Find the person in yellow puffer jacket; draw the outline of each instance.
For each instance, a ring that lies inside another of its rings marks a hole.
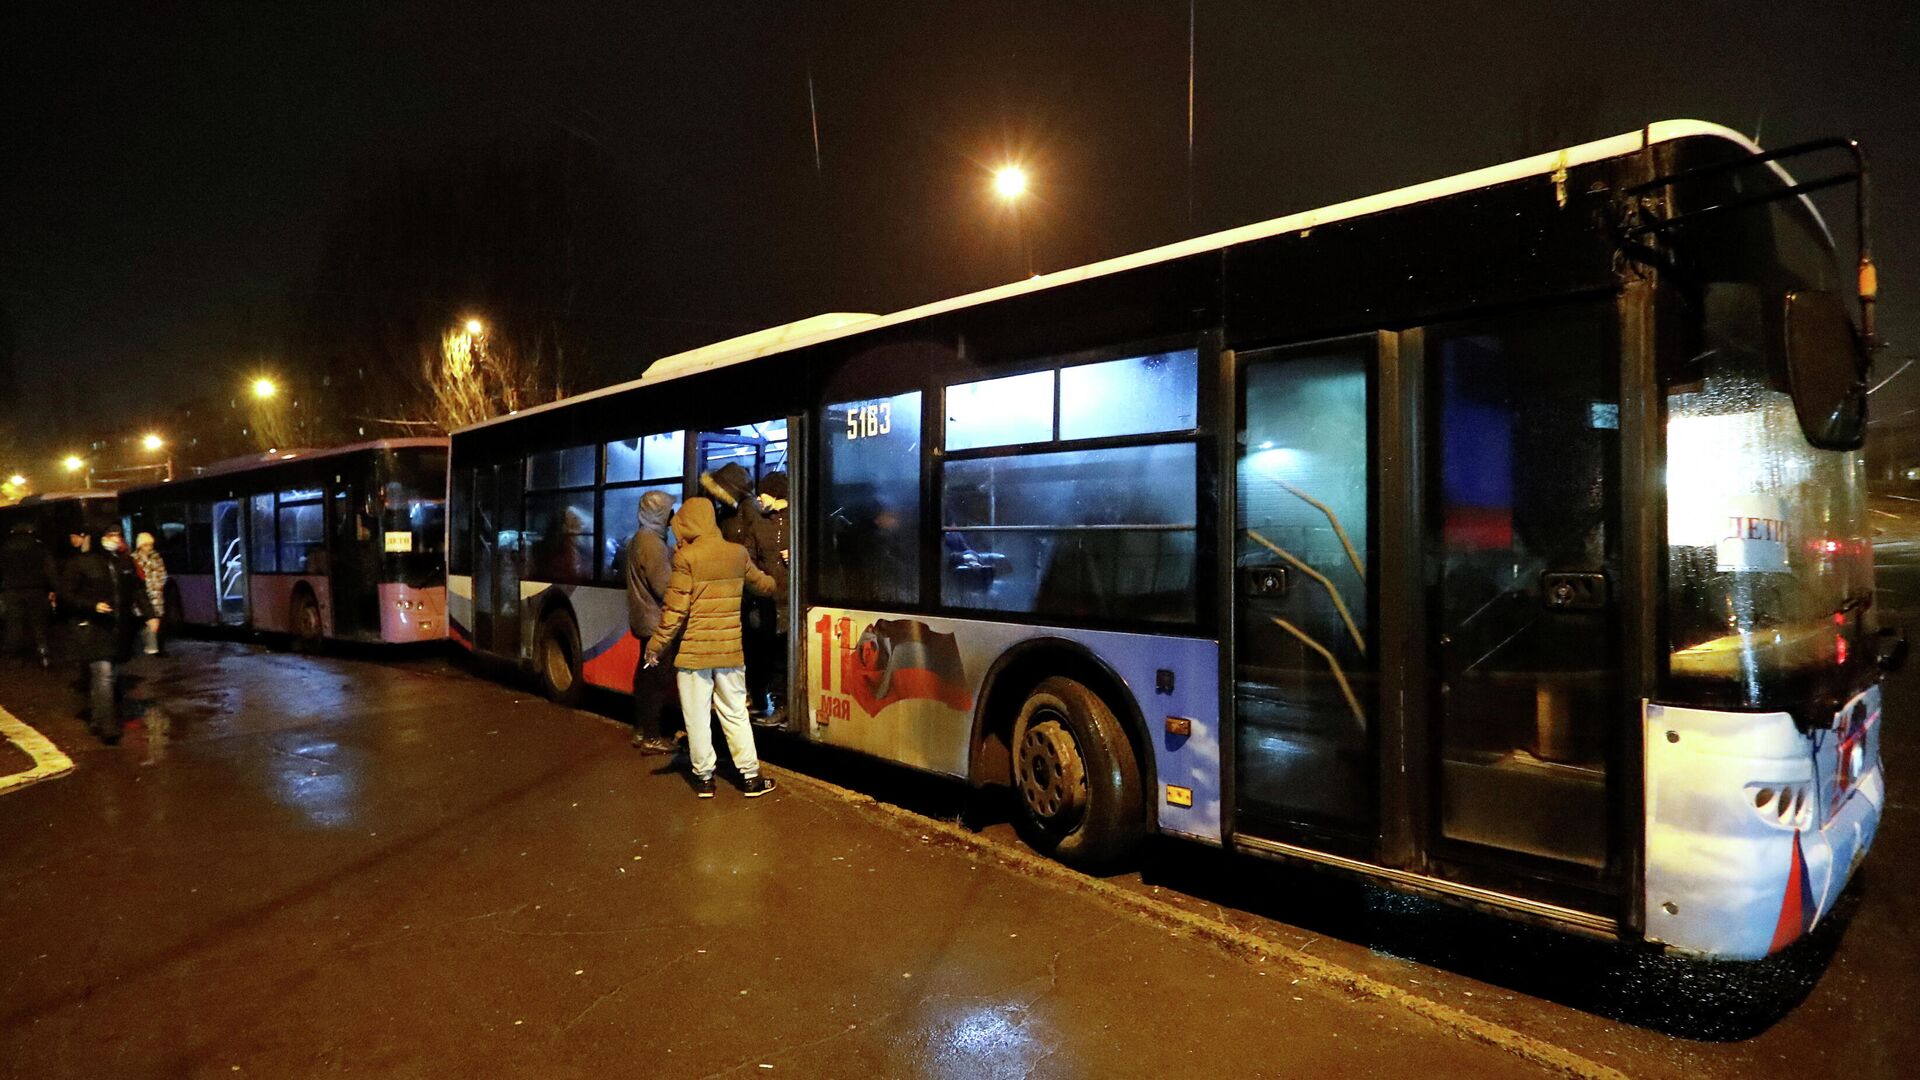
[[[712,742],[712,716],[717,715],[748,797],[756,797],[774,789],[773,779],[761,776],[747,706],[740,619],[743,591],[770,597],[776,590],[774,579],[754,566],[746,548],[722,536],[710,499],[690,497],[671,521],[678,544],[660,624],[646,647],[645,663],[653,667],[678,640],[674,663],[697,795],[712,798],[717,757]]]

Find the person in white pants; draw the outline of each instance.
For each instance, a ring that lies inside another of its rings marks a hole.
[[[687,724],[690,761],[697,796],[708,799],[715,795],[714,772],[718,763],[711,736],[712,717],[716,713],[748,798],[774,790],[774,780],[760,775],[754,737],[748,716],[740,615],[744,590],[768,597],[776,591],[774,579],[754,566],[745,546],[727,541],[718,528],[712,503],[704,497],[689,498],[671,522],[679,543],[673,556],[671,577],[658,628],[647,644],[644,663],[652,668],[678,639],[674,662],[682,711]]]
[[[717,717],[735,766],[744,778],[758,777],[757,749],[749,716],[745,668],[738,667],[675,671],[677,687],[683,711],[688,717]],[[713,740],[711,723],[689,723],[688,728],[688,746],[691,768],[696,780],[706,777],[709,784],[717,766],[717,755]],[[760,792],[748,791],[750,797]]]

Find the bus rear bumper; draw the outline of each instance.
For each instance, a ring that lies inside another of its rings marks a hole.
[[[1801,733],[1787,713],[1731,713],[1647,705],[1646,712],[1646,828],[1645,937],[1682,953],[1721,959],[1757,960],[1785,948],[1830,913],[1872,843],[1885,801],[1885,783],[1878,752],[1879,687],[1874,687],[1849,702],[1843,716],[1856,705],[1873,720],[1862,734],[1861,752],[1840,793],[1838,732]]]
[[[397,644],[441,640],[448,636],[446,588],[439,586],[417,588],[391,582],[378,585],[380,620],[380,637],[383,642]]]

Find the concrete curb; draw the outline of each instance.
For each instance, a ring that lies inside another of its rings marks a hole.
[[[0,707],[0,734],[32,758],[35,765],[28,770],[0,778],[0,794],[66,774],[74,769],[73,761],[46,737]]]
[[[784,784],[816,791],[879,814],[879,822],[898,833],[924,839],[931,833],[991,857],[1036,879],[1094,897],[1114,907],[1172,929],[1187,932],[1239,956],[1263,958],[1288,965],[1307,978],[1357,997],[1391,1003],[1465,1037],[1506,1051],[1564,1075],[1590,1080],[1629,1080],[1624,1073],[1537,1038],[1430,999],[1255,933],[1086,875],[1027,850],[989,840],[954,823],[926,817],[813,777],[763,763],[763,770],[778,772]]]

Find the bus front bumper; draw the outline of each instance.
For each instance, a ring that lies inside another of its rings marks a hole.
[[[1758,959],[1783,949],[1815,926],[1832,909],[1873,840],[1886,799],[1879,753],[1880,689],[1876,686],[1855,697],[1839,714],[1867,716],[1856,746],[1836,729],[1804,735],[1786,713],[1734,713],[1649,705],[1646,709],[1646,828],[1645,937],[1682,953],[1721,959]]]

